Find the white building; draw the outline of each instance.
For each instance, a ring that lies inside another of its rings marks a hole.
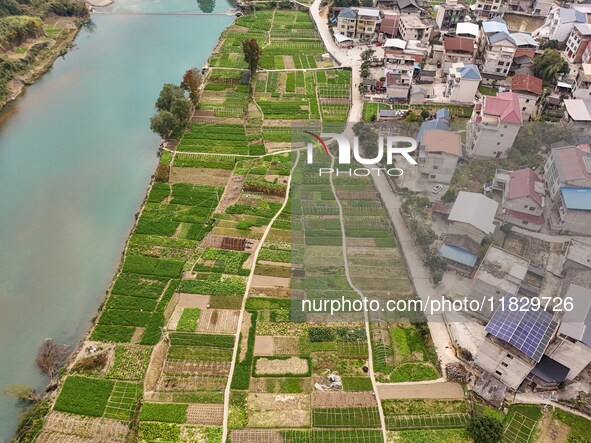
[[[428,181],[449,184],[456,168],[458,161],[462,154],[461,139],[459,135],[448,130],[434,129],[424,131],[421,142],[419,146],[419,170],[421,177]]]
[[[495,230],[494,218],[498,207],[498,203],[491,199],[481,194],[463,191],[460,191],[448,217],[449,225],[448,234],[466,235],[477,243],[481,243],[485,237],[493,234]]]
[[[582,99],[564,100],[565,109],[565,115],[562,121],[563,125],[570,127],[577,135],[582,136],[591,135],[591,98],[587,99]]]
[[[476,65],[472,64],[456,63],[451,66],[448,73],[445,95],[450,97],[450,101],[462,103],[473,103],[480,84],[481,78],[479,71]]]
[[[543,81],[536,77],[529,75],[515,74],[511,79],[511,90],[518,94],[521,108],[522,118],[524,120],[528,120],[534,118],[538,115],[538,101],[543,91]]]
[[[400,17],[399,32],[402,38],[407,41],[412,40],[418,40],[424,43],[428,43],[430,39],[433,28],[433,24],[430,19],[422,18],[417,14],[412,14],[408,15],[404,15]]]
[[[543,181],[532,169],[528,168],[509,172],[509,179],[503,193],[502,204],[505,222],[531,230],[540,231],[544,224],[543,212],[545,207],[545,189]]]
[[[476,103],[471,119],[467,125],[467,142],[469,152],[476,157],[505,158],[508,151],[512,146],[523,123],[520,104],[518,95],[512,92],[500,92],[496,97],[490,96],[484,96],[483,103]]]
[[[591,99],[591,64],[587,63],[586,64],[582,64],[580,69],[575,80],[572,91],[573,98],[578,99]]]
[[[591,25],[587,24],[575,23],[567,41],[564,53],[570,63],[581,63],[583,58],[584,53],[591,39]]]
[[[572,31],[576,23],[587,23],[587,19],[586,14],[580,12],[575,9],[558,7],[552,7],[540,32],[540,37],[546,37],[550,40],[556,40],[560,42],[565,42]]]

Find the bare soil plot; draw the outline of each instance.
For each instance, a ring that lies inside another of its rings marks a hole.
[[[310,399],[308,394],[266,394],[250,393],[248,399],[249,420],[248,425],[254,427],[262,427],[285,426],[287,422],[291,426],[295,427],[310,426]]]
[[[260,287],[256,288],[251,286],[249,293],[250,296],[254,296],[278,298],[290,298],[293,291],[289,288],[264,288]]]
[[[261,275],[254,275],[252,281],[252,286],[258,288],[258,289],[263,288],[272,287],[289,288],[291,279],[282,277],[273,277]]]
[[[178,325],[178,323],[182,315],[184,308],[181,307],[177,305],[174,310],[167,324],[168,329],[172,330],[176,330]]]
[[[76,441],[83,441],[87,438],[91,441],[97,441],[101,440],[117,443],[124,443],[128,432],[128,427],[126,423],[115,420],[100,418],[83,417],[71,414],[67,414],[53,411],[48,415],[43,428],[46,435],[40,440],[41,436],[35,441],[44,441],[48,442],[55,441],[63,442]],[[55,437],[61,437],[61,440],[56,440]],[[80,437],[82,440],[75,440]]]
[[[146,373],[144,384],[144,391],[151,391],[155,389],[158,383],[168,352],[169,343],[165,341],[161,341],[155,345]]]
[[[252,314],[248,312],[244,312],[243,316],[243,320],[241,326],[241,338],[240,347],[239,362],[243,361],[246,356],[246,353],[248,349],[248,341],[250,330],[252,323]]]
[[[460,384],[451,382],[437,382],[435,383],[413,384],[378,384],[377,388],[379,393],[380,399],[384,400],[393,399],[411,399],[415,398],[428,399],[464,399],[464,393]]]
[[[225,188],[221,199],[220,200],[216,209],[216,212],[225,212],[226,209],[237,201],[241,194],[244,181],[244,176],[232,176],[232,177]]]
[[[189,404],[187,410],[187,423],[209,425],[221,425],[223,422],[223,404]]]
[[[283,58],[285,69],[295,69],[295,65],[294,62],[293,57],[288,55],[284,55]]]
[[[189,294],[185,293],[181,293],[178,302],[177,307],[184,308],[196,308],[205,309],[209,306],[210,296],[206,295]]]
[[[554,418],[552,413],[546,413],[543,417],[539,425],[540,430],[536,437],[536,441],[542,443],[566,443],[571,429],[568,425]]]
[[[175,360],[167,360],[165,364],[164,371],[167,374],[198,374],[221,375],[229,373],[231,362],[215,361],[197,361]]]
[[[169,181],[172,183],[186,183],[216,186],[225,186],[231,174],[231,170],[220,169],[198,168],[176,167],[172,167]]]
[[[296,374],[306,375],[309,370],[309,361],[298,357],[293,357],[285,359],[275,359],[259,358],[256,362],[255,372],[259,375],[267,375]]]
[[[200,332],[218,334],[234,334],[238,326],[238,321],[240,312],[236,310],[218,309],[204,309],[201,313],[196,331]]]
[[[274,336],[256,336],[255,340],[254,351],[254,356],[270,356],[274,355]]]
[[[299,355],[300,353],[299,337],[279,336],[273,338],[273,354],[278,356],[289,355]]]
[[[225,388],[227,381],[227,376],[199,375],[190,376],[182,375],[184,376],[165,375],[161,377],[158,386],[158,390],[163,391],[193,391],[202,390],[213,391],[226,389]]]
[[[312,408],[333,408],[338,407],[342,408],[351,407],[372,407],[377,406],[376,397],[370,392],[312,392]]]

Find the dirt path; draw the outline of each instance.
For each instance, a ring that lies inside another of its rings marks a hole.
[[[377,388],[379,393],[380,399],[384,400],[395,399],[412,399],[416,398],[425,399],[456,399],[460,400],[464,399],[464,392],[460,384],[451,382],[439,382],[420,384],[415,383],[401,384],[378,384]]]

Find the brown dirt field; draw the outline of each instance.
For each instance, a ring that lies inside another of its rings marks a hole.
[[[272,356],[274,353],[274,338],[271,336],[256,336],[255,340],[254,351],[254,356]]]
[[[232,176],[230,180],[224,190],[222,197],[219,202],[215,212],[225,212],[226,209],[237,201],[241,194],[244,181],[244,176]]]
[[[124,442],[128,431],[127,424],[115,420],[109,419],[85,417],[57,412],[54,411],[49,414],[44,424],[44,432],[46,435],[35,441],[56,442],[60,442],[79,441],[75,438],[81,438],[81,441],[107,441],[115,443]],[[85,440],[86,437],[93,440]]]
[[[297,374],[307,374],[309,367],[308,360],[302,359],[298,357],[292,357],[287,359],[273,359],[261,358],[257,360],[255,370],[257,374],[262,375]]]
[[[240,350],[239,361],[243,361],[246,356],[246,354],[248,347],[248,342],[249,332],[252,322],[251,320],[252,316],[249,312],[244,312],[243,319],[241,326],[241,335]]]
[[[170,183],[186,183],[217,186],[225,186],[231,174],[231,170],[219,169],[197,168],[175,167],[171,167]]]
[[[187,423],[209,425],[221,425],[223,422],[223,404],[189,404],[187,411]]]
[[[182,315],[184,308],[177,306],[174,310],[167,324],[168,329],[172,330],[176,330],[179,321]]]
[[[232,430],[229,437],[231,443],[284,443],[285,440],[281,432],[274,430],[245,429],[241,430]]]
[[[220,391],[225,389],[227,382],[227,376],[200,376],[202,375],[190,376],[185,375],[179,376],[166,375],[162,377],[159,382],[158,389],[160,391],[176,392],[185,391],[198,391],[202,390],[215,391]]]
[[[213,375],[220,375],[229,374],[230,366],[230,362],[202,362],[179,360],[167,360],[165,364],[164,372],[171,375],[180,374],[190,374]]]
[[[550,412],[546,412],[538,425],[540,430],[537,435],[536,442],[543,443],[566,443],[571,429],[568,425],[558,420],[553,418],[553,414]]]
[[[133,335],[131,339],[131,343],[139,343],[139,342],[144,331],[144,328],[140,327],[137,327],[135,330]]]
[[[300,355],[299,337],[278,336],[273,338],[272,350],[273,355],[281,356],[288,355]]]
[[[370,392],[320,392],[316,391],[312,393],[312,408],[344,407],[370,407],[377,406],[376,397]]]
[[[253,288],[252,285],[249,291],[249,296],[254,296],[278,298],[291,298],[291,288]]]
[[[430,399],[464,399],[464,393],[460,384],[451,382],[437,382],[435,383],[413,384],[406,385],[402,384],[378,384],[377,388],[379,393],[380,399],[384,400],[391,399],[411,399],[415,398]]]
[[[260,275],[253,275],[252,286],[257,288],[278,287],[285,288],[289,288],[291,280],[290,278],[277,277],[273,277]]]
[[[178,302],[177,307],[186,308],[194,308],[207,309],[210,300],[210,296],[206,295],[189,294],[185,293],[181,293]]]
[[[254,411],[249,412],[248,422],[248,426],[253,427],[274,427],[285,426],[287,422],[292,427],[306,427],[310,426],[310,412],[307,410],[290,410]]]
[[[287,394],[249,393],[247,404],[249,410],[262,411],[269,410],[306,410],[310,409],[310,395],[306,394]]]
[[[279,262],[270,261],[266,260],[261,260],[257,262],[259,263],[258,264],[273,266],[284,267],[291,267],[291,263]]]
[[[144,384],[144,391],[154,391],[157,385],[166,359],[168,351],[168,343],[164,341],[160,341],[154,348],[146,373]]]
[[[283,56],[284,66],[285,64],[285,69],[295,69],[295,66],[294,61],[292,56]]]
[[[238,326],[238,320],[240,312],[236,310],[218,309],[206,309],[201,312],[197,328],[197,332],[224,334],[234,334]]]

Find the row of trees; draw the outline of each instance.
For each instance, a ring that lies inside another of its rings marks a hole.
[[[83,0],[2,0],[0,3],[0,18],[8,16],[29,15],[43,18],[49,15],[88,18],[89,14],[88,8]]]

